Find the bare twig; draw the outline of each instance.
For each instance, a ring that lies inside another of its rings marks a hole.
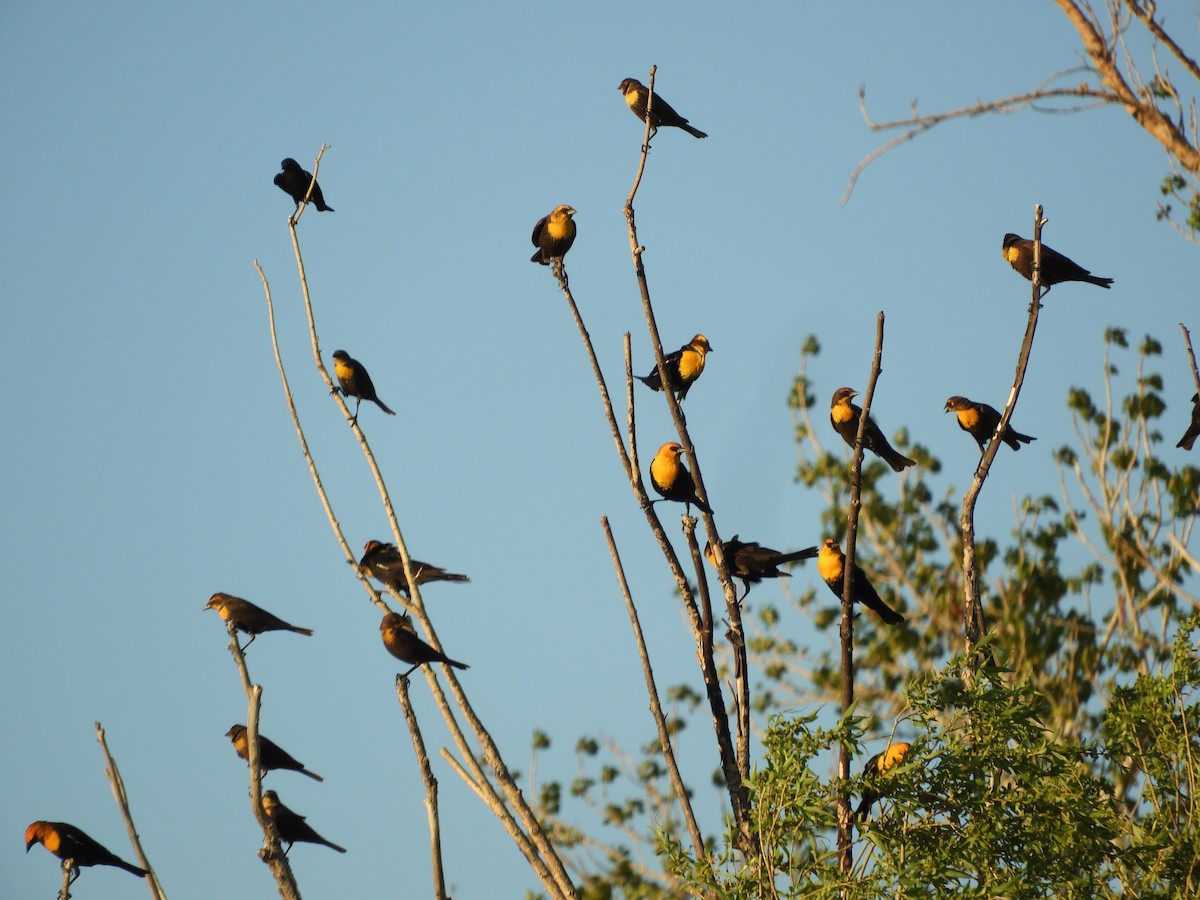
[[[155,873],[143,849],[133,820],[125,787],[116,763],[108,749],[104,728],[98,720],[94,725],[106,765],[106,775],[115,798],[124,820],[131,843],[143,869],[147,871],[146,881],[152,897],[156,900],[166,900],[166,895],[162,890]]]
[[[489,733],[473,710],[453,672],[447,669],[446,678],[455,702],[482,747],[482,762],[471,747],[432,666],[426,666],[424,673],[438,707],[458,748],[472,773],[472,784],[483,789],[490,797],[488,804],[517,844],[546,889],[556,898],[575,897],[577,893],[561,860],[511,775]],[[377,485],[385,512],[391,524],[396,546],[401,555],[410,589],[410,600],[406,602],[397,597],[420,624],[430,645],[441,650],[441,644],[427,615],[411,566],[411,562],[386,485],[364,436],[351,416],[341,396],[335,395],[344,415],[350,420]],[[286,381],[276,343],[276,357],[285,386],[285,393],[301,445],[305,448],[310,470],[334,534],[365,588],[380,609],[388,608],[357,566],[355,557],[341,532],[306,444]],[[321,359],[313,309],[296,232],[292,226],[291,235],[297,263],[315,363],[332,395],[333,383]],[[483,770],[483,762],[488,765],[499,783],[504,799]],[[272,337],[275,342],[272,310]]]
[[[978,466],[972,483],[964,497],[960,522],[962,530],[964,585],[964,628],[968,654],[986,633],[985,619],[978,587],[978,578],[975,563],[974,511],[982,487],[1002,442],[1000,437],[1008,426],[1023,384],[1041,307],[1041,298],[1044,294],[1041,277],[1041,230],[1045,222],[1041,204],[1035,205],[1034,237],[1034,255],[1028,323],[1019,354],[1013,383],[1008,400],[996,429]]]
[[[425,789],[425,804],[430,834],[430,845],[435,897],[439,900],[447,900],[445,886],[440,836],[440,821],[438,811],[438,783],[431,768],[417,719],[408,694],[408,680],[397,675],[396,682],[397,694],[409,729]]]
[[[663,712],[638,615],[633,601],[618,550],[607,517],[602,517],[601,522],[619,584],[630,620],[641,661],[649,699],[650,709],[658,731],[660,743],[674,790],[695,850],[697,862],[702,864],[707,855],[704,844],[675,755],[666,718]]]
[[[1183,333],[1186,348],[1194,384],[1198,392],[1200,392],[1200,369],[1197,368],[1197,362],[1192,343],[1189,330],[1183,323],[1179,323],[1181,329]]]
[[[258,854],[271,871],[283,900],[299,900],[300,892],[289,862],[282,849],[278,833],[273,820],[264,813],[262,806],[262,771],[259,756],[259,744],[258,721],[261,704],[262,687],[251,682],[243,652],[237,637],[236,628],[233,622],[227,622],[227,631],[231,639],[229,649],[234,658],[248,702],[247,721],[247,759],[250,776],[250,787],[249,792],[252,811],[264,834],[264,843]]]
[[[854,613],[852,573],[854,569],[858,524],[861,507],[861,470],[864,453],[864,439],[875,389],[881,370],[885,317],[884,311],[877,314],[877,329],[873,359],[856,435],[852,460],[849,509],[843,571],[842,614],[840,628],[842,676],[841,709],[844,718],[855,704],[854,674]],[[853,868],[852,844],[853,829],[849,794],[842,790],[838,797],[837,834],[839,869],[848,874]],[[839,778],[845,783],[850,777],[849,748],[843,743],[839,749]]]

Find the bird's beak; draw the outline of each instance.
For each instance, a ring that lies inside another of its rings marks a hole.
[[[28,853],[30,849],[36,841],[36,839],[31,839],[26,842],[26,852]]]

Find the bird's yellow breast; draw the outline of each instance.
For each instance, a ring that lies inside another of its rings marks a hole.
[[[676,481],[681,467],[677,457],[669,454],[661,453],[656,455],[651,464],[650,469],[653,481],[661,487],[670,487]]]
[[[831,408],[831,416],[834,422],[839,423],[843,423],[849,421],[853,418],[853,412],[849,401],[842,401]]]
[[[351,367],[341,360],[339,359],[334,361],[335,374],[340,379],[346,379],[351,377],[352,373]]]
[[[1019,246],[1015,245],[1015,244],[1003,249],[1003,253],[1005,258],[1010,264],[1016,262],[1020,254]]]
[[[841,578],[843,570],[843,558],[838,554],[827,548],[822,547],[818,556],[818,571],[824,580],[829,581]]]
[[[978,410],[971,408],[960,410],[956,413],[959,424],[963,428],[969,430],[973,428],[979,423],[980,417]]]
[[[630,108],[634,108],[640,101],[640,92],[636,89],[631,89],[625,93],[625,101]]]
[[[61,845],[60,837],[56,829],[46,829],[42,834],[41,841],[46,850],[52,853],[57,853]]]
[[[705,354],[688,346],[682,351],[679,362],[679,372],[682,379],[686,382],[694,381],[702,373],[705,363]]]
[[[547,232],[554,240],[560,240],[566,237],[574,231],[574,225],[571,219],[565,215],[559,216],[551,217],[546,226]]]

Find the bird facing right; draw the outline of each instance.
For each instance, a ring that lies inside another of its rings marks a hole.
[[[667,382],[680,403],[685,399],[691,386],[700,376],[704,370],[706,354],[714,351],[704,334],[696,334],[689,343],[664,357],[664,363],[667,375]],[[635,376],[654,391],[661,391],[662,381],[657,363],[647,376]]]
[[[1195,443],[1197,436],[1200,436],[1200,392],[1191,398],[1194,405],[1192,413],[1191,423],[1185,433],[1176,446],[1185,450],[1190,451]]]
[[[722,552],[731,576],[742,579],[745,590],[739,602],[747,597],[751,587],[767,578],[790,577],[790,572],[780,571],[778,566],[791,562],[813,558],[819,554],[819,548],[815,546],[789,553],[782,553],[754,542],[741,542],[738,535],[734,535],[731,539],[722,543]],[[704,555],[713,567],[717,566],[715,553],[710,540],[704,547]]]
[[[654,489],[664,499],[696,506],[703,511],[712,514],[712,509],[698,497],[692,476],[680,460],[680,455],[688,452],[677,442],[669,442],[662,445],[656,453],[650,465],[651,483]]]
[[[536,222],[532,234],[532,244],[538,248],[531,258],[531,262],[548,265],[556,259],[561,261],[571,247],[576,236],[577,229],[573,217],[577,210],[563,203]]]
[[[872,756],[865,764],[862,773],[862,777],[877,783],[865,787],[860,803],[855,812],[855,818],[861,818],[869,813],[872,805],[882,796],[883,790],[878,785],[879,777],[900,763],[912,746],[906,742],[896,742],[888,745],[885,750]]]

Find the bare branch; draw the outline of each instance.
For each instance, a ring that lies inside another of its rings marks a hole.
[[[438,782],[432,770],[416,716],[409,697],[407,679],[397,675],[396,682],[397,695],[403,711],[409,730],[425,790],[425,803],[430,833],[431,858],[435,897],[439,900],[447,900],[445,885],[440,836],[440,821],[438,811]]]
[[[116,763],[108,749],[104,728],[97,720],[94,724],[97,735],[97,739],[105,759],[107,778],[125,823],[130,840],[143,869],[147,872],[146,881],[152,897],[156,900],[166,900],[166,895],[162,890],[156,875],[142,847],[138,833],[134,824],[124,783]]]

